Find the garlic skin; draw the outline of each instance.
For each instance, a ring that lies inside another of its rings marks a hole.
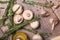
[[[54,30],[54,28],[59,22],[60,21],[56,18],[50,18],[50,22],[52,26],[52,30]]]
[[[37,29],[39,26],[39,22],[37,21],[30,23],[31,28],[33,29]]]
[[[25,10],[22,15],[24,16],[22,17],[26,20],[31,20],[33,17],[33,12],[30,10]]]
[[[46,10],[42,9],[40,15],[40,16],[45,17],[49,16],[50,15]]]
[[[37,34],[33,36],[32,39],[33,40],[43,40],[41,36],[38,34]]]
[[[3,32],[4,33],[8,30],[9,30],[8,26],[2,26],[1,29]]]
[[[15,24],[19,24],[23,21],[23,17],[20,15],[15,15],[13,19]]]
[[[16,11],[16,13],[15,14],[21,14],[23,10],[23,8],[22,5],[19,5],[19,4],[15,4],[12,9],[14,13]],[[19,8],[19,9],[18,9]],[[16,10],[17,10],[17,11]]]

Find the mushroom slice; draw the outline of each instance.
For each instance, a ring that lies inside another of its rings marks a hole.
[[[53,30],[55,26],[59,23],[59,20],[56,18],[52,18],[51,17],[50,22],[52,26],[52,30]]]
[[[37,21],[30,23],[31,28],[33,29],[37,29],[39,26],[39,22]]]
[[[16,24],[20,24],[23,20],[23,17],[20,15],[15,15],[13,19],[14,19],[14,23]]]
[[[15,4],[12,9],[15,13],[16,11],[16,14],[21,14],[23,10],[23,9],[22,5],[16,4]]]
[[[9,26],[2,26],[1,29],[4,34],[9,28],[7,27]]]
[[[32,38],[32,40],[43,40],[41,36],[39,34],[35,34]]]
[[[27,20],[31,20],[33,17],[33,12],[30,10],[25,10],[22,15],[23,15],[24,19]]]

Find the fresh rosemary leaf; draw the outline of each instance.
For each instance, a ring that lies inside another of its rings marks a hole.
[[[53,5],[53,3],[46,3],[44,4],[39,2],[29,1],[24,0],[23,2],[27,4],[34,5],[39,5],[44,7],[51,8]]]
[[[0,39],[2,40],[6,38],[8,36],[13,33],[19,29],[23,28],[25,26],[30,23],[35,21],[39,19],[35,18],[33,18],[33,19],[29,21],[25,21],[19,25],[16,25],[12,28],[7,31]]]

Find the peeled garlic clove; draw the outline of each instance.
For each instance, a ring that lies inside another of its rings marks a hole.
[[[8,26],[2,26],[1,29],[3,32],[4,33],[9,29]]]
[[[43,40],[41,36],[38,34],[37,34],[33,36],[32,39],[33,40]]]
[[[30,23],[31,28],[33,29],[37,29],[39,26],[39,22],[37,21]]]
[[[26,20],[31,20],[33,17],[33,12],[30,10],[25,10],[22,15],[24,16],[22,17]]]
[[[60,40],[60,36],[57,36],[57,37],[50,39],[53,40]]]
[[[15,15],[13,19],[14,19],[14,23],[16,24],[20,24],[23,20],[23,17],[20,15]]]
[[[23,9],[22,5],[16,4],[15,4],[12,9],[15,13],[16,10],[16,14],[21,14],[23,10]]]

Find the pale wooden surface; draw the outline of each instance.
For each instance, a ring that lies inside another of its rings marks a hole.
[[[41,17],[41,19],[39,20],[41,25],[39,29],[36,30],[41,31],[41,32],[52,32],[52,35],[44,40],[50,40],[50,38],[60,35],[60,23],[55,27],[55,30],[54,30],[53,31],[51,30],[51,24],[49,23],[49,20],[50,18],[55,18],[57,16],[53,12],[51,8],[44,8],[45,10],[47,10],[50,15],[50,16],[47,17],[43,17],[43,18]],[[24,8],[24,10],[29,9],[32,10],[35,14],[40,14],[41,13],[41,9],[43,7],[35,5],[33,7],[32,5],[24,4],[24,3],[22,3],[22,0],[19,0],[17,1],[18,4],[22,4]],[[19,30],[19,31],[23,31],[26,32],[29,35],[30,39],[32,40],[31,38],[32,38],[33,35],[35,34],[31,33],[24,30]],[[44,3],[48,1],[49,2],[50,0],[48,0],[46,1],[46,0],[32,0],[32,1],[38,1],[38,2]],[[60,14],[59,13],[60,13],[59,7],[58,9],[57,8],[55,12],[59,18],[60,17]],[[2,17],[3,13],[5,13],[3,12],[4,11],[4,9],[0,9],[0,18]],[[52,0],[51,1],[56,5],[58,3],[59,0],[54,0],[54,1]],[[6,4],[2,5],[3,7],[6,8]],[[30,28],[30,26],[28,25],[27,28]],[[56,12],[57,10],[59,10],[59,12]],[[1,4],[0,4],[1,5]],[[1,7],[1,6],[0,6]],[[58,13],[58,14],[57,13]]]

